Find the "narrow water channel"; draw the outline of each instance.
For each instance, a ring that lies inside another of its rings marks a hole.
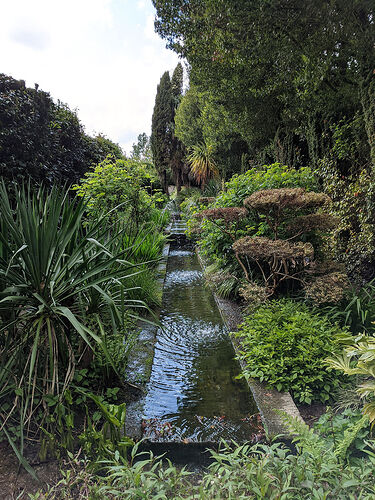
[[[168,259],[161,316],[161,326],[157,335],[152,371],[144,407],[144,435],[154,441],[217,442],[222,438],[227,440],[232,439],[241,442],[250,440],[253,429],[250,417],[258,411],[246,383],[235,378],[239,372],[238,364],[234,359],[234,351],[212,293],[204,285],[201,268],[193,248],[186,242],[182,244],[172,242]],[[175,231],[180,228],[175,226]]]

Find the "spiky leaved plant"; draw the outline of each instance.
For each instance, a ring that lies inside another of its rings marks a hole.
[[[219,173],[218,169],[213,156],[214,148],[212,144],[206,143],[200,143],[193,146],[189,155],[188,156],[188,161],[191,168],[191,172],[196,180],[200,185],[202,190],[204,190],[205,186],[209,179],[213,178],[218,177]]]
[[[85,203],[82,199],[70,198],[68,191],[55,188],[48,192],[42,189],[35,191],[27,187],[16,191],[11,201],[5,185],[0,184],[0,431],[4,431],[15,449],[15,444],[8,430],[16,425],[14,420],[17,415],[20,447],[17,453],[22,458],[24,435],[33,431],[33,418],[38,409],[44,416],[48,414],[47,396],[62,398],[73,378],[75,369],[85,351],[97,348],[106,350],[99,328],[95,331],[87,326],[87,314],[100,323],[104,309],[115,324],[121,322],[122,313],[119,304],[122,308],[133,305],[126,302],[126,282],[134,266],[123,259],[124,251],[115,243],[121,236],[121,231],[112,229],[100,218],[88,227],[83,227],[82,218],[85,212]]]

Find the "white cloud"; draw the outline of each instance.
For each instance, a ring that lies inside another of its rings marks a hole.
[[[54,0],[20,0],[1,5],[0,32],[0,45],[2,53],[0,71],[20,79],[24,79],[31,87],[36,81],[43,90],[49,91],[54,98],[67,102],[72,109],[78,108],[78,115],[89,133],[102,132],[128,150],[141,132],[150,132],[151,118],[157,85],[161,76],[166,69],[172,71],[178,61],[177,56],[164,48],[165,44],[153,31],[153,8],[150,0],[136,2],[124,0],[65,0],[61,3]]]

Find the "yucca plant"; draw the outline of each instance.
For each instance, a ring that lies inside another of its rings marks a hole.
[[[120,323],[125,307],[145,306],[139,300],[134,303],[126,300],[126,282],[132,274],[138,272],[134,265],[123,259],[124,249],[115,243],[122,238],[122,231],[112,229],[101,219],[86,227],[82,227],[82,218],[85,212],[85,202],[81,199],[69,198],[68,190],[53,189],[48,193],[41,188],[36,192],[27,187],[15,192],[12,204],[3,183],[0,188],[0,429],[9,437],[11,444],[15,446],[8,429],[17,414],[19,445],[18,455],[22,458],[23,438],[32,428],[33,417],[38,408],[43,414],[48,414],[47,395],[61,398],[73,379],[74,371],[85,351],[97,348],[106,351],[103,339],[101,319],[104,309],[115,325]],[[88,328],[87,315],[97,320],[98,328]]]
[[[200,185],[202,190],[204,190],[205,186],[209,179],[216,178],[219,176],[219,171],[215,162],[213,154],[214,154],[214,146],[209,143],[199,143],[199,144],[192,146],[190,154],[188,155],[188,159],[191,169],[191,173]]]

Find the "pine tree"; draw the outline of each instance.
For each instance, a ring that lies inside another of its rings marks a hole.
[[[151,148],[155,167],[158,173],[164,193],[168,194],[168,172],[170,165],[173,121],[174,111],[173,97],[169,73],[165,72],[161,78],[159,85],[157,86],[157,90],[152,118]]]

